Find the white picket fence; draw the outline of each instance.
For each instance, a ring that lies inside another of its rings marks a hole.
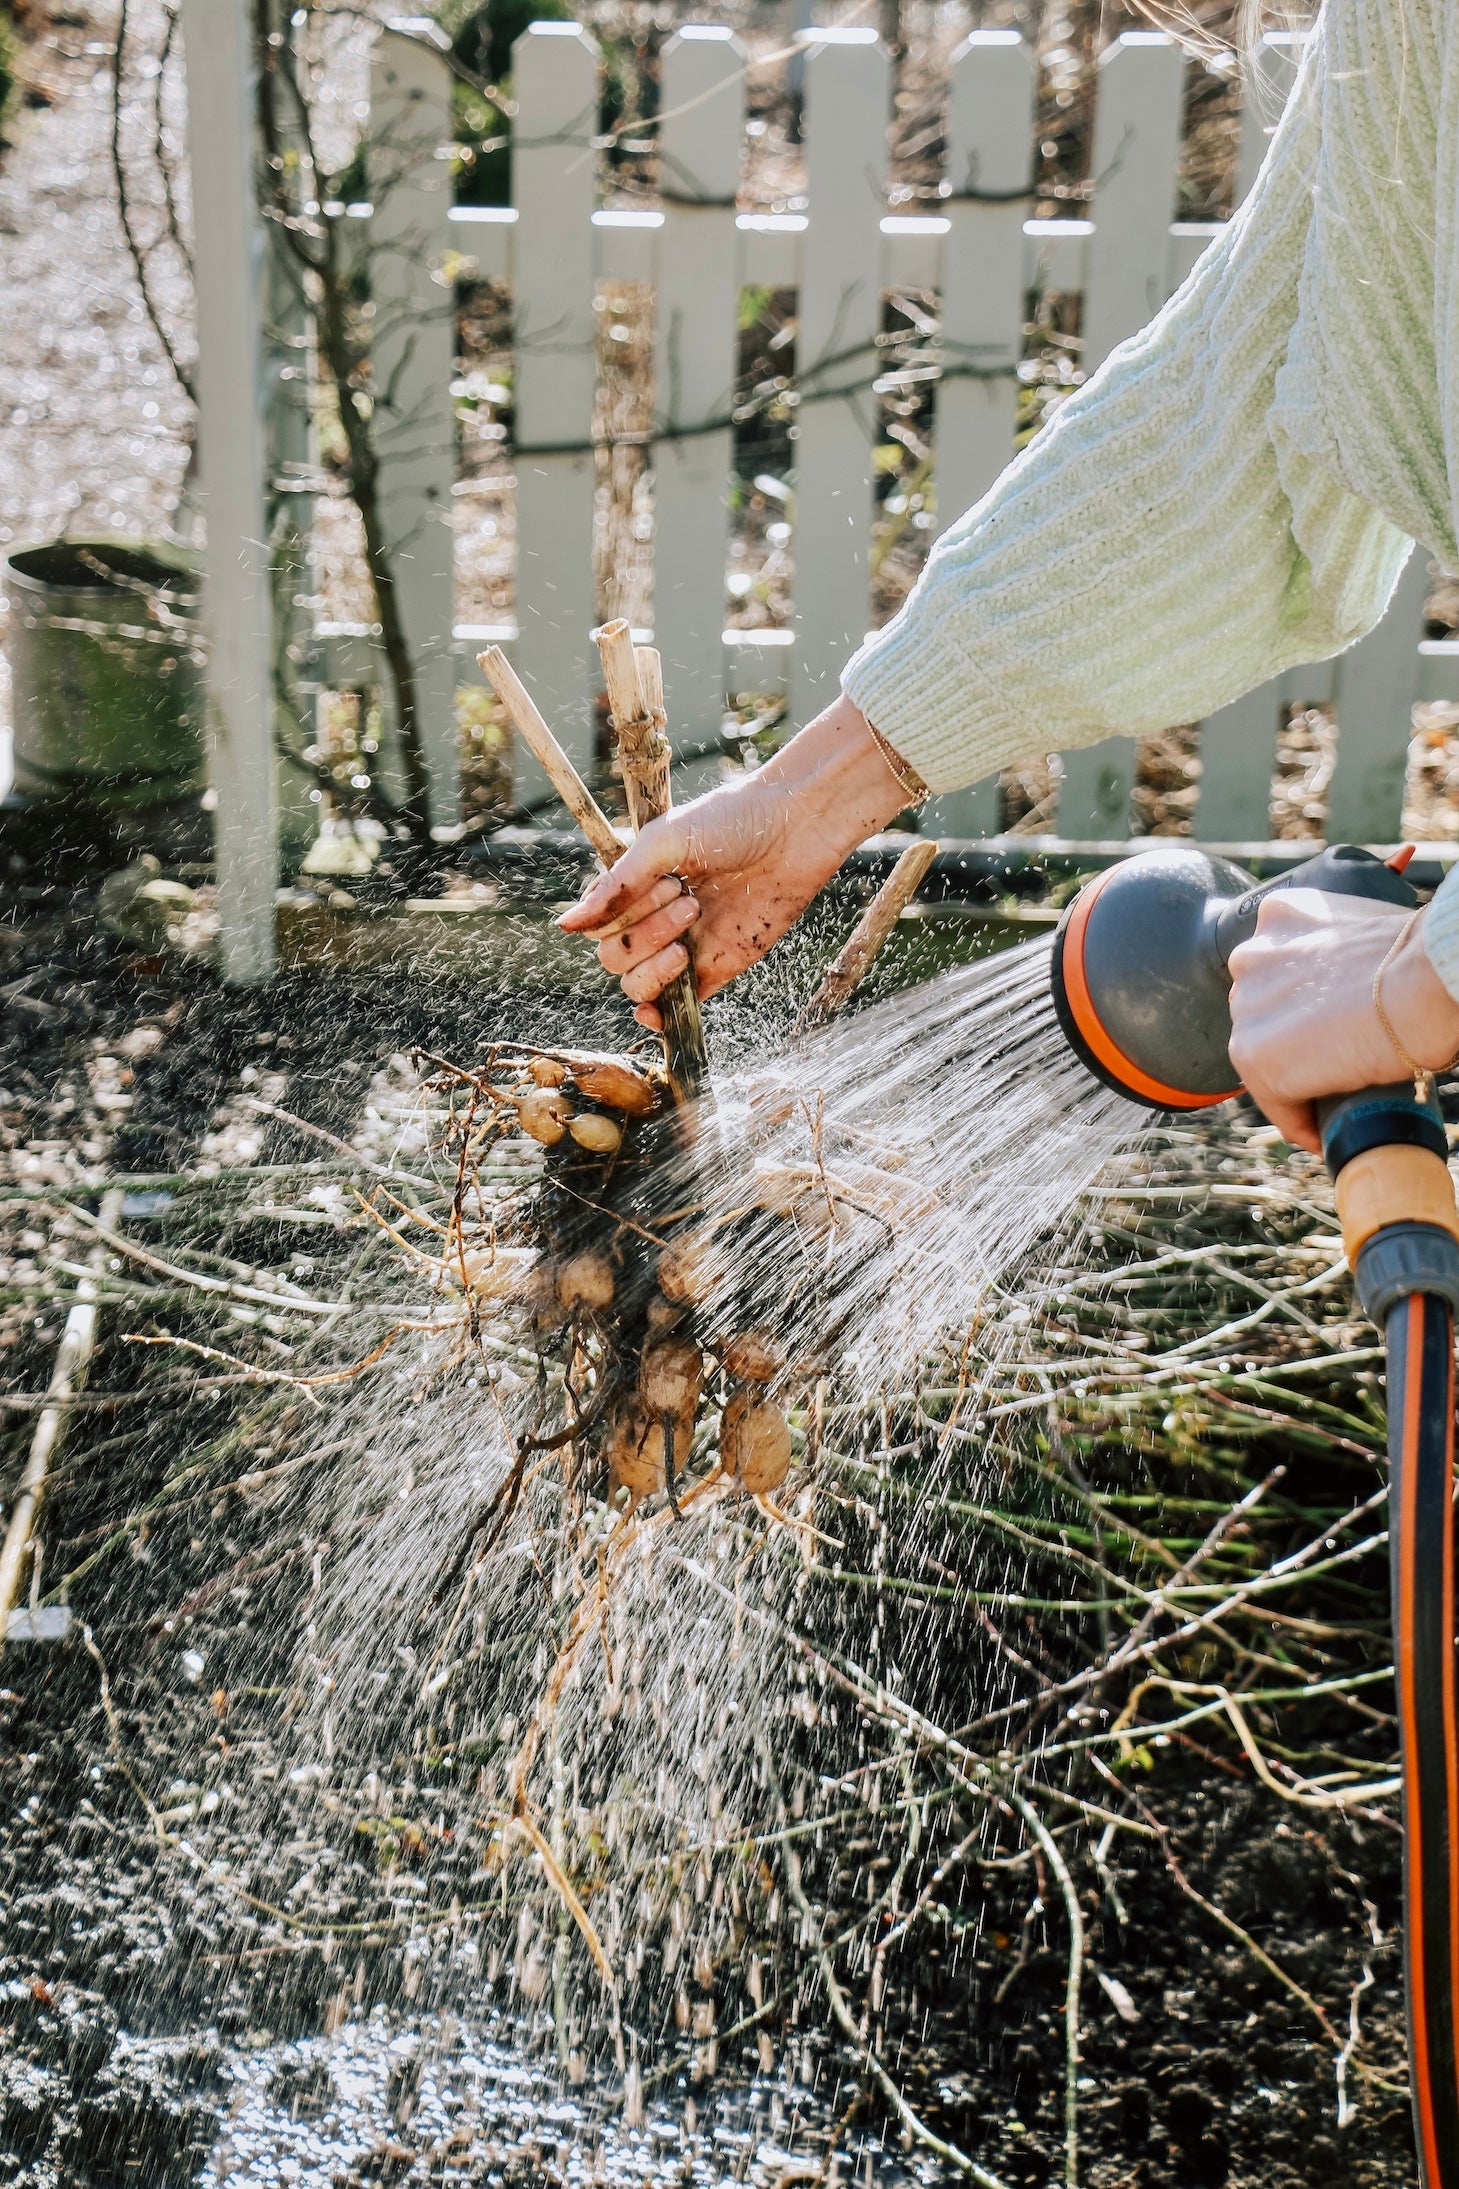
[[[737,212],[746,55],[728,29],[686,25],[662,55],[660,207],[627,213],[598,207],[598,50],[574,23],[535,24],[515,48],[514,207],[487,210],[451,204],[448,70],[431,23],[410,18],[382,32],[375,50],[367,147],[374,204],[326,216],[368,221],[379,387],[390,390],[380,443],[406,632],[417,662],[436,823],[457,820],[456,692],[485,642],[503,643],[578,763],[591,767],[598,672],[593,646],[593,285],[610,277],[651,282],[655,299],[654,642],[663,653],[669,720],[682,751],[714,745],[729,690],[786,691],[795,722],[825,702],[868,620],[875,356],[884,292],[894,287],[938,292],[948,373],[936,395],[937,511],[947,523],[982,494],[1009,458],[1028,292],[1079,292],[1087,368],[1149,320],[1220,229],[1172,222],[1187,58],[1160,33],[1127,32],[1104,52],[1096,92],[1092,201],[1083,220],[1029,220],[1035,64],[1015,32],[974,31],[951,60],[946,196],[935,213],[888,214],[886,172],[891,62],[873,32],[844,27],[806,33],[803,80],[807,211],[779,214]],[[264,342],[262,246],[252,207],[248,0],[185,0],[199,292],[201,428],[217,744],[215,786],[226,960],[234,978],[263,977],[271,963],[278,807],[272,741],[272,648],[261,546],[273,396]],[[1330,834],[1378,843],[1396,835],[1414,701],[1459,696],[1459,648],[1419,644],[1427,558],[1416,556],[1380,629],[1334,665],[1296,672],[1204,724],[1197,832],[1211,843],[1264,839],[1280,710],[1290,699],[1336,704],[1340,734],[1328,819]],[[725,630],[727,514],[738,295],[756,284],[798,291],[794,622],[786,630]],[[455,621],[449,515],[456,470],[453,303],[437,274],[451,252],[511,287],[515,350],[516,623],[471,627]],[[1114,738],[1064,759],[1057,833],[1077,842],[1126,838],[1134,745]],[[1238,196],[1253,180],[1298,57],[1295,37],[1265,42],[1242,121]],[[315,633],[320,676],[329,683],[380,684],[370,631],[335,627]],[[996,784],[937,801],[927,820],[942,835],[981,837],[997,829]],[[529,803],[541,788],[526,764],[517,791]]]

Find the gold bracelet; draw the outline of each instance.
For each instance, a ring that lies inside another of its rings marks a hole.
[[[930,794],[928,786],[868,719],[867,727],[878,750],[906,795],[909,805],[919,806],[926,801]]]
[[[1382,1000],[1381,987],[1383,976],[1403,948],[1423,914],[1425,907],[1418,907],[1409,915],[1375,971],[1372,984],[1372,1002],[1381,1026],[1406,1071],[1413,1076],[1415,1099],[1422,1106],[1429,1102],[1436,1070],[1448,1069],[1459,1057],[1449,1060],[1449,1064],[1431,1069],[1420,1066],[1409,1054],[1397,1035]]]

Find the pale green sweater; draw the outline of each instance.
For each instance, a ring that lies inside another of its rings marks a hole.
[[[842,682],[857,705],[935,791],[964,786],[1028,752],[1031,728],[1050,750],[1203,718],[1285,668],[1341,652],[1379,620],[1415,539],[1452,572],[1459,559],[1459,0],[1327,0],[1295,89],[1252,195],[1151,326],[1116,350],[980,502],[943,535],[904,610],[853,657]],[[1425,934],[1441,978],[1459,996],[1459,871],[1438,892]]]

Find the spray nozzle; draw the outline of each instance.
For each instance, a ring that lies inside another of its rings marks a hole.
[[[1229,960],[1235,948],[1255,933],[1262,901],[1275,890],[1305,887],[1412,907],[1418,900],[1397,858],[1388,864],[1357,845],[1332,846],[1264,884],[1232,862],[1189,846],[1162,847],[1124,859],[1090,881],[1069,906],[1056,936],[1051,975],[1054,1005],[1068,1041],[1095,1076],[1135,1101],[1154,1108],[1195,1109],[1218,1104],[1241,1090],[1230,1060]]]

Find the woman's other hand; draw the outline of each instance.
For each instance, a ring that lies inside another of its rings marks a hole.
[[[646,827],[613,868],[597,879],[558,924],[597,942],[600,963],[619,979],[640,1023],[657,1030],[661,1019],[654,1000],[688,963],[684,939],[692,927],[698,991],[706,998],[757,961],[787,931],[856,845],[890,821],[907,804],[907,794],[857,709],[843,695],[756,772],[693,800]]]
[[[1409,915],[1401,908],[1310,889],[1273,891],[1261,904],[1256,934],[1232,952],[1232,1061],[1257,1105],[1290,1143],[1320,1153],[1315,1106],[1319,1098],[1403,1079],[1406,1068],[1373,1003],[1374,976]],[[1459,1007],[1429,961],[1419,920],[1382,977],[1382,1001],[1395,1033],[1412,1061],[1426,1069],[1440,1069],[1459,1053]]]

